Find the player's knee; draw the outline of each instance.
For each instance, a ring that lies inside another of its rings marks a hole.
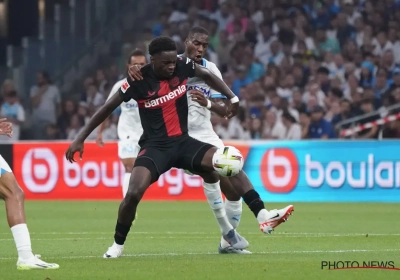
[[[25,195],[22,189],[15,183],[15,185],[10,188],[8,188],[8,191],[4,192],[3,195],[5,200],[10,199],[17,201],[24,201],[25,197]]]
[[[201,176],[205,183],[215,183],[219,181],[219,174],[216,172],[207,172],[209,173],[204,173],[198,174]]]
[[[135,182],[130,182],[130,184],[127,192],[125,198],[126,202],[133,205],[134,204],[138,204],[142,198],[147,187],[142,183],[133,181]]]
[[[132,164],[124,164],[125,172],[127,173],[131,173],[134,165]]]
[[[140,190],[136,189],[132,189],[130,188],[127,192],[125,198],[124,198],[125,200],[128,204],[137,205],[140,201],[143,196],[143,194]]]
[[[203,170],[208,171],[215,171],[212,161],[214,155],[217,150],[216,146],[215,147],[209,148],[204,154],[204,155],[201,160],[201,166]],[[196,159],[195,160],[196,162]]]

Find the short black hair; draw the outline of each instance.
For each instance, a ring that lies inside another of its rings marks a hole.
[[[198,34],[203,34],[209,36],[209,32],[204,27],[198,26],[194,26],[196,27],[192,27],[189,32],[188,36],[189,38],[193,36],[197,33]]]
[[[131,61],[132,56],[133,57],[144,56],[145,58],[145,54],[142,50],[138,49],[134,49],[136,50],[132,51],[128,59],[128,65]]]
[[[159,53],[166,51],[176,51],[177,49],[175,41],[169,37],[161,36],[152,40],[148,47],[149,53],[152,56]]]

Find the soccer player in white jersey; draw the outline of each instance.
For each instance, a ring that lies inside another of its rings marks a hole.
[[[127,191],[132,170],[140,148],[138,144],[139,139],[143,132],[137,102],[132,99],[129,102],[121,104],[121,112],[118,123],[118,136],[119,140],[118,145],[118,155],[122,162],[125,168],[125,173],[122,187],[123,197],[125,197]],[[128,68],[135,65],[141,67],[147,64],[145,55],[142,51],[137,49],[131,53],[127,65]],[[107,99],[108,101],[119,90],[124,80],[124,79],[117,82],[113,87]],[[102,138],[102,134],[104,127],[104,121],[99,127],[96,143],[101,147],[104,145]]]
[[[5,203],[7,216],[7,220],[10,227],[16,246],[18,254],[17,269],[21,270],[42,269],[55,269],[60,268],[58,264],[43,262],[45,261],[40,260],[40,255],[35,255],[32,253],[30,236],[26,222],[24,206],[24,193],[17,183],[10,167],[0,154],[0,199],[4,199]],[[6,119],[0,119],[0,135],[6,135],[10,137],[12,136],[12,124],[7,122]]]
[[[189,110],[188,129],[190,136],[203,142],[211,144],[217,147],[224,147],[223,143],[213,129],[210,119],[212,111],[216,113],[222,117],[226,117],[227,109],[224,103],[224,96],[212,90],[203,80],[196,78],[190,78],[187,84],[188,88]],[[287,220],[288,216],[292,214],[294,207],[290,205],[282,209],[276,209],[268,211],[264,208],[264,204],[261,200],[259,194],[253,189],[244,189],[240,182],[234,177],[224,177],[220,176],[220,186],[222,191],[226,198],[224,205],[225,210],[231,224],[235,229],[238,227],[242,213],[242,197],[257,219],[262,232],[269,234],[271,230]],[[222,75],[215,64],[204,59],[208,47],[209,39],[209,35],[207,30],[201,27],[193,27],[190,31],[188,37],[185,41],[185,52],[183,56],[188,57],[197,63],[207,68],[222,79]],[[218,250],[222,254],[252,254],[249,251],[232,248],[222,237]],[[131,67],[129,71],[130,76],[133,80],[142,78],[139,67]],[[220,190],[212,189],[206,184],[204,184],[204,190],[208,199],[213,193],[216,197],[220,194]],[[249,182],[249,186],[253,185]]]

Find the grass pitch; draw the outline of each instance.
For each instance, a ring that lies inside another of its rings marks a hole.
[[[321,269],[321,261],[393,261],[396,267],[400,267],[400,208],[398,204],[321,204],[299,203],[295,204],[295,211],[288,221],[277,228],[272,236],[263,235],[259,230],[255,218],[245,205],[239,232],[248,239],[253,255],[218,255],[217,250],[220,234],[212,213],[206,202],[142,202],[139,208],[139,218],[133,227],[126,243],[124,257],[117,259],[102,259],[102,255],[112,243],[119,202],[35,202],[26,203],[26,209],[34,253],[42,255],[42,260],[59,263],[61,269],[52,271],[16,271],[16,248],[5,218],[4,206],[0,211],[0,280],[38,279],[42,280],[105,279],[175,279],[256,279],[287,280],[298,279],[400,279],[400,270],[361,269],[343,270],[333,270]],[[285,207],[285,204],[266,204],[269,209]]]

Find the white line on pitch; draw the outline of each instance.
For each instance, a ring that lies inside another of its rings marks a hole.
[[[336,234],[328,235],[286,235],[282,234],[274,235],[264,235],[260,234],[259,236],[262,238],[311,238],[334,237],[344,237],[365,236],[365,234],[355,235]],[[217,237],[211,236],[181,236],[183,235],[177,236],[150,236],[136,235],[133,232],[131,236],[134,239],[214,239],[220,236],[216,234],[211,234]],[[91,237],[93,238],[85,237],[76,237],[54,238],[32,238],[31,241],[63,241],[63,240],[67,241],[90,240],[103,240],[112,239],[112,234],[108,234],[110,237]],[[5,241],[13,241],[13,238],[0,238],[0,242]],[[375,236],[377,235],[370,234],[369,235]]]
[[[313,250],[309,251],[305,250],[301,251],[282,251],[260,252],[253,252],[254,255],[259,255],[280,254],[309,254],[332,253],[353,253],[376,252],[396,252],[400,251],[400,249],[392,249],[370,250],[357,249],[353,250]],[[122,257],[144,257],[161,256],[159,257],[168,256],[175,256],[198,255],[218,255],[218,253],[212,252],[197,252],[195,253],[158,253],[150,254],[152,253],[146,254],[127,254]],[[101,258],[103,257],[98,255],[96,256],[91,255],[89,256],[72,256],[52,257],[55,259],[73,259],[94,258]],[[9,257],[2,257],[0,260],[11,260],[16,259]]]
[[[366,236],[366,234],[369,236],[400,236],[400,233],[300,233],[292,232],[294,233],[288,233],[274,232],[271,236],[277,236],[275,235],[290,237],[290,236],[295,237],[331,237],[362,236]],[[113,232],[31,232],[30,235],[113,235]],[[170,235],[208,235],[219,234],[216,232],[164,232],[161,234]],[[138,235],[160,234],[156,232],[139,232],[131,231],[131,234]],[[246,235],[260,235],[260,233],[254,232],[241,232],[241,234]],[[8,235],[12,233],[1,232],[0,235]]]

